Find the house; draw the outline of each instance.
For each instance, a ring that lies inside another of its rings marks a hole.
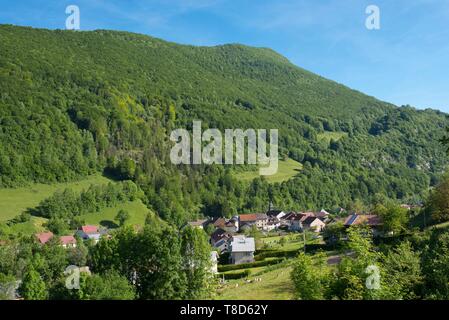
[[[39,242],[39,243],[44,244],[51,240],[53,238],[54,234],[51,232],[45,232],[43,233],[39,233],[35,235],[37,238]]]
[[[86,226],[82,226],[78,231],[77,229],[76,235],[77,235],[83,239],[86,240],[94,240],[95,244],[96,243],[100,240],[101,236],[101,234],[99,231],[97,226],[91,225],[84,225]]]
[[[382,223],[380,217],[376,215],[368,214],[364,215],[360,214],[353,214],[349,216],[345,220],[344,224],[346,228],[347,227],[358,225],[367,225],[372,227],[376,227],[382,225]]]
[[[240,231],[242,231],[250,229],[254,225],[256,225],[257,219],[257,215],[255,214],[242,214],[240,215],[239,216],[239,223]]]
[[[210,256],[211,263],[211,267],[210,271],[211,273],[216,274],[218,273],[218,258],[219,256],[217,252],[215,251],[211,251]]]
[[[383,226],[382,225],[382,221],[380,217],[376,215],[368,214],[364,215],[358,214],[353,214],[349,216],[345,219],[344,225],[347,229],[348,228],[352,226],[365,225],[369,226],[373,231],[373,235],[378,236],[380,233],[379,227]]]
[[[278,219],[280,219],[286,215],[286,214],[288,214],[281,210],[269,209],[266,213],[267,216],[271,218],[276,217]]]
[[[323,209],[321,209],[321,211],[316,213],[315,216],[323,220],[324,219],[326,219],[330,214],[330,213]]]
[[[268,231],[267,228],[268,228],[269,218],[265,213],[257,213],[256,216],[256,227],[260,230]]]
[[[215,230],[210,237],[210,244],[214,247],[218,249],[220,253],[221,253],[228,250],[228,242],[232,237],[229,233],[224,230],[220,228],[216,230]]]
[[[228,221],[224,224],[223,229],[227,232],[231,233],[235,233],[239,231],[239,219],[238,217],[234,217]]]
[[[239,264],[255,262],[254,261],[255,243],[254,238],[248,238],[244,236],[236,236],[232,238],[229,249],[231,262],[233,264]]]
[[[289,230],[294,231],[302,231],[303,229],[303,222],[309,217],[315,217],[315,214],[312,212],[309,212],[305,213],[296,213],[290,216],[288,220],[289,220],[290,224],[289,225]]]
[[[279,219],[275,218],[271,219],[269,219],[268,222],[264,228],[264,230],[269,232],[270,231],[276,230],[276,229],[280,228],[281,224],[281,221]]]
[[[319,218],[315,216],[307,216],[302,222],[302,229],[305,230],[311,230],[314,232],[320,232],[325,228],[326,224]]]
[[[218,218],[217,218],[212,222],[214,227],[217,228],[222,228],[222,229],[224,228],[227,221],[225,221],[227,220],[221,217],[220,217]]]
[[[198,219],[200,220],[190,221],[192,222],[187,222],[186,226],[188,225],[192,227],[193,228],[197,228],[204,229],[206,227],[208,220],[209,219]]]
[[[75,248],[77,244],[77,243],[76,239],[72,236],[68,235],[70,236],[61,236],[60,239],[59,239],[62,246],[62,247],[67,248]]]

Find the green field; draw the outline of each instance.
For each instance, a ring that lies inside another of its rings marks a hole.
[[[33,216],[29,221],[21,223],[14,224],[9,227],[5,225],[0,227],[3,234],[24,234],[28,235],[36,233],[45,231],[43,224],[48,221],[47,220],[47,219],[39,217],[35,217]]]
[[[81,216],[87,224],[99,225],[110,228],[118,227],[118,221],[115,220],[115,217],[118,211],[122,209],[127,211],[130,215],[130,218],[127,222],[127,224],[132,225],[138,225],[143,226],[145,222],[145,218],[150,211],[140,200],[136,200],[136,201],[124,203],[112,208],[105,208],[99,212],[87,214]]]
[[[266,180],[271,183],[281,182],[286,181],[292,178],[297,175],[302,168],[302,164],[292,159],[288,159],[284,161],[279,159],[278,168],[278,172],[271,176],[265,176]],[[241,180],[246,181],[250,181],[260,176],[258,170],[250,170],[252,171],[238,172],[235,173],[235,177]]]
[[[27,209],[36,207],[41,201],[50,196],[55,192],[59,190],[63,190],[67,188],[71,188],[75,191],[80,191],[87,188],[92,184],[98,185],[101,184],[105,184],[112,181],[100,175],[93,175],[85,179],[77,182],[50,184],[52,185],[42,184],[33,184],[27,187],[11,189],[0,189],[0,222],[10,220],[23,212]]]
[[[246,283],[245,279],[228,281],[225,285],[218,290],[218,295],[217,299],[222,300],[289,300],[293,299],[293,292],[294,288],[290,277],[291,267],[287,266],[263,273],[259,275],[250,276],[248,280],[254,280],[255,277],[263,279],[259,282]]]
[[[301,235],[299,234],[289,234],[291,235],[283,236],[276,236],[264,238],[261,238],[261,242],[269,247],[273,249],[277,249],[285,251],[289,251],[298,250],[302,248],[303,248],[303,239]],[[285,239],[285,242],[283,246],[280,245],[280,241],[281,237]]]
[[[323,132],[325,133],[321,133],[317,134],[317,137],[318,141],[325,141],[328,143],[332,142],[330,141],[332,140],[337,141],[348,135],[346,132]]]

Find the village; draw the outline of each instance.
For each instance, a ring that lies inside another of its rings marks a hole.
[[[297,243],[305,247],[306,237],[316,244],[323,244],[323,233],[328,225],[340,223],[346,228],[353,226],[366,225],[371,229],[374,236],[382,235],[382,221],[379,216],[372,214],[347,213],[343,208],[338,209],[338,214],[332,214],[323,209],[316,212],[287,212],[274,208],[270,205],[269,211],[262,213],[240,214],[228,219],[223,217],[202,219],[189,222],[185,226],[203,229],[208,233],[210,245],[213,249],[211,256],[214,265],[212,269],[217,274],[219,270],[218,264],[222,265],[222,270],[238,270],[238,265],[249,266],[259,262],[262,266],[261,259],[256,258],[256,251],[267,251],[266,248],[256,248],[256,240],[252,234],[255,230],[260,235],[262,244],[270,243],[270,239],[276,239],[276,242],[283,242],[282,238],[297,239]],[[225,265],[236,265],[235,269],[227,267]],[[403,208],[410,210],[410,206],[403,205]]]
[[[219,280],[222,292],[233,292],[232,288],[243,287],[254,282],[260,282],[273,274],[278,274],[281,278],[289,274],[291,262],[301,252],[306,252],[306,247],[309,254],[322,250],[326,253],[328,265],[337,265],[345,255],[351,255],[351,252],[342,252],[329,245],[335,235],[328,231],[338,226],[343,230],[356,226],[364,225],[370,229],[374,237],[386,236],[381,217],[375,214],[365,213],[359,213],[340,208],[332,210],[308,211],[303,212],[285,211],[275,208],[271,204],[266,212],[239,214],[229,218],[223,217],[205,218],[187,222],[180,229],[188,227],[202,229],[207,236],[210,246],[211,274],[215,274]],[[39,244],[44,245],[50,241],[58,241],[59,245],[67,249],[76,248],[78,241],[85,241],[93,245],[97,244],[102,238],[110,239],[113,235],[113,230],[94,225],[83,225],[71,234],[58,237],[51,232],[43,232],[34,235]],[[335,240],[340,243],[346,241],[342,231],[342,236]],[[409,205],[400,205],[404,209],[409,211],[414,208]],[[90,272],[88,267],[84,267],[86,272]],[[268,279],[266,285],[272,283]],[[276,279],[275,283],[283,281]],[[285,283],[291,281],[286,278]]]

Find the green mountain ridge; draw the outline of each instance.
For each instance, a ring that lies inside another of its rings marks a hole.
[[[103,170],[123,179],[131,179],[137,182],[145,192],[149,206],[164,217],[178,222],[199,214],[220,215],[265,208],[270,198],[277,206],[298,209],[343,206],[358,198],[370,203],[380,196],[409,201],[420,201],[446,166],[445,151],[438,141],[449,122],[443,112],[393,106],[297,67],[273,50],[233,44],[208,47],[181,45],[142,35],[125,32],[101,30],[85,32],[37,29],[0,24],[0,186],[12,187],[34,182],[70,181]],[[228,128],[278,128],[280,132],[280,152],[304,165],[299,177],[280,184],[270,185],[260,178],[250,184],[233,179],[228,167],[174,167],[169,162],[169,132],[174,128],[191,126],[193,120],[202,120],[205,127]]]

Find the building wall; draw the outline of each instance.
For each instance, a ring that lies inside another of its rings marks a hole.
[[[238,264],[249,263],[254,262],[254,253],[252,252],[234,252],[232,253],[231,254],[231,263],[234,264]]]

